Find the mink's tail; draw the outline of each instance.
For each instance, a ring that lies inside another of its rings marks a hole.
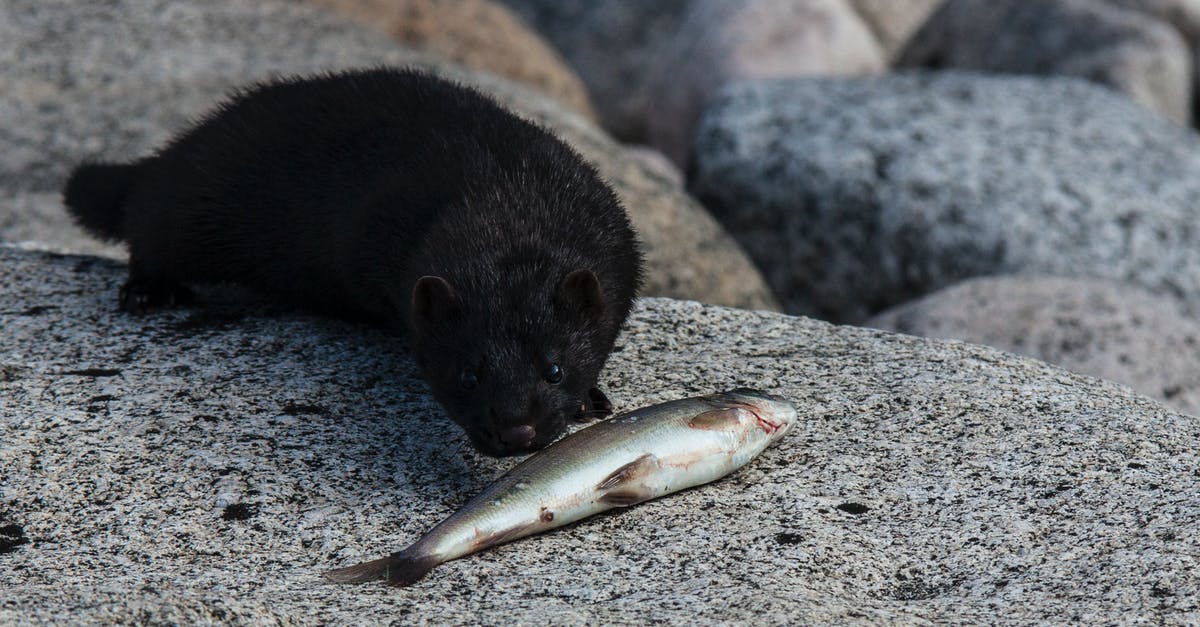
[[[415,583],[441,562],[436,556],[426,555],[407,555],[405,550],[387,557],[323,573],[326,578],[335,583],[363,583],[383,579],[392,586],[403,587]]]
[[[140,163],[128,164],[83,164],[72,172],[63,191],[64,202],[77,223],[96,236],[106,240],[124,240],[124,201],[139,173]]]

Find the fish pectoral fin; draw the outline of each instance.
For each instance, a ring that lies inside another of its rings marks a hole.
[[[652,454],[645,454],[617,469],[597,485],[597,490],[602,494],[597,498],[600,502],[617,507],[624,507],[636,504],[652,498],[654,494],[642,481],[660,469],[661,465],[659,458]]]
[[[688,421],[688,426],[692,428],[706,430],[735,430],[740,427],[741,423],[738,408],[724,408],[712,410],[696,415]]]
[[[597,491],[606,491],[640,479],[657,470],[660,466],[658,458],[652,454],[645,454],[632,461],[620,467],[609,475],[596,486]]]
[[[545,529],[536,523],[529,523],[515,526],[491,535],[485,535],[476,540],[472,544],[472,550],[475,551],[505,543],[535,533],[540,529]]]
[[[640,486],[629,486],[608,491],[598,498],[599,501],[615,507],[626,507],[634,505],[650,499],[654,496],[652,492],[644,487]]]

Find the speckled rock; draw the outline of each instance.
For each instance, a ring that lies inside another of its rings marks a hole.
[[[710,96],[725,84],[739,79],[815,75],[851,75],[879,73],[887,67],[884,54],[872,33],[845,0],[750,0],[742,3],[723,0],[696,0],[678,30],[654,65],[654,78],[647,118],[649,142],[682,167],[688,161],[695,124]]]
[[[752,254],[788,311],[853,322],[968,277],[1015,273],[1117,279],[1183,298],[1192,310],[1200,305],[1200,229],[1196,228],[1200,190],[1200,137],[1098,86],[1067,78],[995,77],[946,72],[933,74],[901,74],[869,79],[797,79],[743,83],[722,92],[709,109],[697,135],[696,164],[688,179],[694,192]]]
[[[502,0],[542,33],[571,64],[587,86],[603,127],[620,140],[630,142],[645,142],[648,137],[646,119],[655,77],[652,71],[666,44],[678,29],[688,8],[696,0],[664,0],[642,1],[616,0]]]
[[[1125,94],[1142,105],[1185,124],[1191,121],[1192,60],[1189,46],[1171,26],[1149,16],[1098,0],[946,0],[912,38],[898,60],[899,66],[967,69],[1006,73],[1077,76],[1105,84]]]
[[[622,197],[647,249],[648,275],[645,293],[768,310],[779,307],[745,253],[681,187],[637,158],[631,158],[609,137],[550,99],[489,73],[476,73],[434,57],[400,47],[384,35],[334,16],[309,4],[274,0],[121,0],[104,6],[58,0],[14,0],[0,4],[0,62],[9,61],[0,77],[0,190],[17,200],[0,204],[0,240],[38,239],[57,249],[113,254],[114,248],[96,243],[70,224],[56,197],[70,167],[85,159],[129,160],[150,152],[216,103],[229,89],[270,76],[382,64],[419,66],[485,90],[511,108],[556,131],[594,163]]]
[[[848,0],[871,29],[878,40],[885,54],[889,59],[899,52],[911,36],[924,22],[942,0]]]
[[[1082,373],[1119,382],[1187,413],[1200,416],[1200,322],[1186,315],[1176,300],[1112,281],[1034,277],[998,277],[968,280],[880,314],[866,322],[865,326],[930,337],[964,340],[1030,356]]]
[[[593,121],[595,115],[582,82],[554,50],[507,8],[490,0],[312,0],[317,4],[383,31],[408,46],[437,54],[471,69],[490,72],[533,87]]]
[[[367,328],[310,317],[225,292],[202,291],[205,307],[131,318],[112,308],[124,269],[108,260],[0,250],[0,324],[6,340],[0,347],[0,538],[21,538],[0,552],[0,623],[266,623],[594,624],[709,621],[764,624],[893,623],[1195,622],[1200,619],[1200,506],[1195,499],[1200,419],[1178,414],[1125,388],[988,348],[914,338],[778,315],[655,299],[640,303],[602,379],[620,409],[750,383],[796,401],[804,419],[795,431],[744,470],[719,482],[444,564],[412,589],[324,584],[321,570],[398,549],[447,514],[513,461],[477,457],[428,395],[400,341]]]

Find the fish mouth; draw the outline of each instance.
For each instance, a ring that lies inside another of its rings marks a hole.
[[[786,431],[789,425],[789,421],[785,419],[777,419],[774,414],[773,407],[781,405],[791,408],[791,403],[785,399],[759,390],[747,387],[741,387],[726,392],[715,394],[710,397],[716,402],[726,406],[739,408],[748,412],[754,419],[757,426],[768,436],[774,436],[782,430]],[[754,403],[755,398],[764,403]]]
[[[761,409],[753,406],[748,406],[747,411],[753,415],[759,428],[769,436],[773,435],[778,431],[786,426],[786,423],[781,422],[777,422],[760,414]]]

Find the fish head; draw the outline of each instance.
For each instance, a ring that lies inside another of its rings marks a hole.
[[[776,441],[788,432],[795,425],[798,415],[795,405],[786,399],[757,390],[744,387],[704,397],[705,401],[717,408],[738,409],[741,420],[764,438],[766,444]]]

